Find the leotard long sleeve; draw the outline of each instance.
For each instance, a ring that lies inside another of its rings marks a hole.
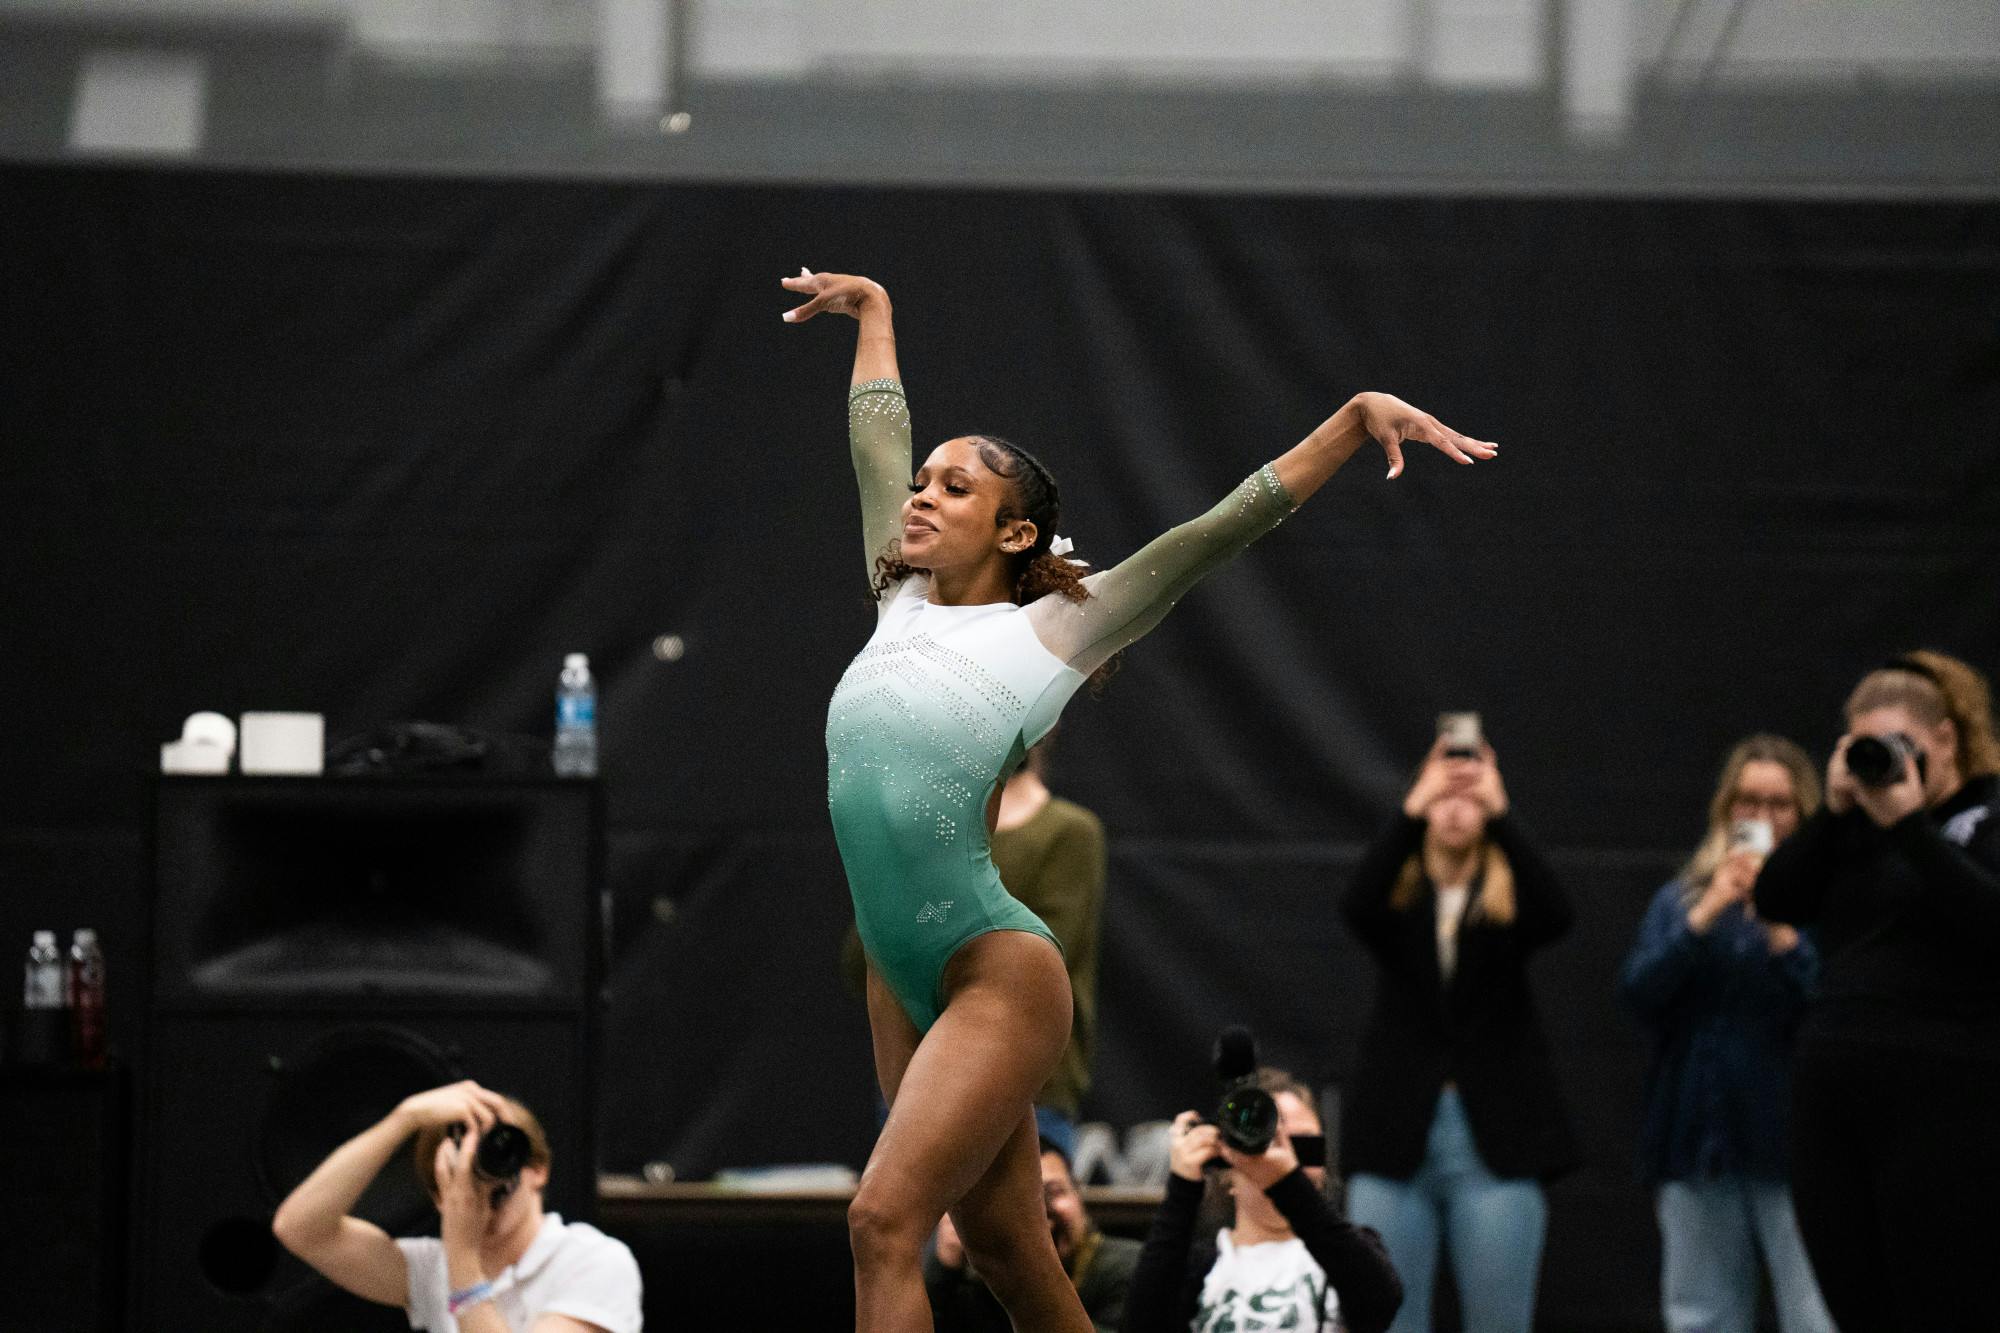
[[[849,398],[850,449],[860,497],[866,569],[872,586],[876,562],[901,530],[901,512],[912,473],[912,435],[907,402],[899,381],[879,378],[851,386]],[[887,598],[879,607],[886,610]]]
[[[890,587],[880,598],[876,631],[835,689],[828,720],[829,806],[867,954],[921,1031],[937,1020],[943,967],[963,942],[992,930],[1021,929],[1055,939],[1046,926],[1002,888],[988,851],[983,809],[994,786],[1055,723],[1063,706],[1091,671],[1154,627],[1188,588],[1290,514],[1291,498],[1267,464],[1207,513],[1167,532],[1115,567],[1084,579],[1090,597],[1077,603],[1053,594],[1030,604],[943,605],[928,601],[929,577],[919,572]],[[900,383],[873,379],[850,390],[850,441],[860,494],[869,575],[898,529],[912,454],[908,410]]]

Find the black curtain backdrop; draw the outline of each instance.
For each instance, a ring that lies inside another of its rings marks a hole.
[[[1331,1084],[1349,1069],[1369,978],[1330,907],[1358,845],[1390,811],[1442,708],[1484,712],[1518,809],[1550,847],[1580,907],[1577,931],[1540,964],[1541,993],[1590,1161],[1555,1191],[1543,1309],[1551,1327],[1645,1327],[1654,1316],[1655,1236],[1629,1163],[1643,1048],[1612,1000],[1613,976],[1645,899],[1695,840],[1717,761],[1735,737],[1769,727],[1824,753],[1852,678],[1892,650],[1932,644],[1999,667],[2000,207],[1989,205],[1227,198],[340,179],[114,170],[0,170],[0,697],[9,701],[0,795],[0,939],[91,923],[109,935],[117,1038],[135,1050],[145,771],[190,710],[321,710],[333,738],[405,718],[546,734],[561,653],[588,650],[598,673],[610,818],[613,951],[602,1123],[608,1168],[666,1159],[686,1178],[734,1164],[865,1158],[874,1116],[864,1022],[834,974],[846,895],[824,814],[822,710],[870,626],[843,431],[852,324],[783,325],[778,277],[803,265],[872,273],[892,290],[920,442],[993,429],[1035,447],[1064,480],[1066,533],[1099,565],[1200,509],[1363,387],[1385,387],[1504,447],[1497,464],[1464,470],[1426,453],[1392,486],[1364,456],[1283,528],[1187,598],[1100,699],[1070,706],[1054,784],[1104,817],[1113,846],[1095,1115],[1122,1126],[1208,1100],[1207,1044],[1225,1021],[1254,1024],[1273,1058]],[[655,658],[660,633],[685,638],[683,661]]]

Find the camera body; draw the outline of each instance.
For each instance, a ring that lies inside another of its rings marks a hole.
[[[1867,735],[1856,737],[1848,743],[1844,759],[1847,770],[1856,781],[1871,788],[1883,788],[1895,785],[1902,778],[1906,762],[1913,762],[1919,783],[1926,780],[1926,753],[1913,738],[1903,733],[1889,733],[1881,736]]]
[[[1213,1065],[1224,1090],[1212,1119],[1226,1145],[1244,1155],[1260,1155],[1268,1150],[1279,1129],[1279,1111],[1274,1096],[1259,1085],[1256,1075],[1258,1066],[1255,1039],[1248,1029],[1238,1026],[1225,1029],[1216,1040]],[[1301,1166],[1325,1166],[1326,1157],[1323,1135],[1293,1135],[1290,1142]],[[1223,1163],[1218,1157],[1210,1165]]]
[[[1257,1060],[1255,1038],[1246,1027],[1228,1027],[1217,1037],[1213,1059],[1215,1071],[1224,1089],[1212,1121],[1217,1127],[1224,1142],[1237,1151],[1254,1156],[1267,1150],[1277,1131],[1278,1113],[1275,1098],[1256,1083]]]

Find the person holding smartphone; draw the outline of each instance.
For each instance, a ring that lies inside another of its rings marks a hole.
[[[1347,924],[1377,966],[1376,997],[1364,1030],[1342,1134],[1342,1163],[1349,1173],[1348,1216],[1380,1232],[1407,1291],[1394,1333],[1429,1333],[1433,1282],[1441,1243],[1448,1252],[1468,1333],[1526,1333],[1532,1324],[1546,1221],[1543,1184],[1573,1166],[1577,1154],[1527,976],[1529,958],[1567,932],[1573,913],[1555,874],[1514,819],[1494,753],[1469,715],[1445,715],[1436,742],[1392,823],[1365,853],[1340,904]]]
[[[1668,1333],[1753,1333],[1757,1325],[1760,1265],[1768,1273],[1782,1333],[1831,1333],[1832,1326],[1801,1242],[1785,1177],[1784,1108],[1788,1105],[1790,1046],[1818,973],[1814,945],[1792,926],[1761,921],[1749,903],[1757,872],[1776,841],[1790,836],[1819,805],[1819,783],[1812,762],[1797,744],[1775,735],[1755,735],[1731,749],[1709,805],[1707,830],[1688,865],[1654,896],[1621,973],[1618,993],[1649,1035],[1652,1047],[1640,1141],[1641,1173],[1654,1188],[1663,1245],[1660,1304]]]
[[[1847,1333],[1993,1329],[1993,1211],[2000,1198],[2000,756],[1986,677],[1959,659],[1926,650],[1903,655],[1866,674],[1846,701],[1846,729],[1827,768],[1826,804],[1773,852],[1757,878],[1753,899],[1762,918],[1814,928],[1823,961],[1819,991],[1802,1024],[1793,1064],[1791,1184],[1802,1235],[1833,1319]]]

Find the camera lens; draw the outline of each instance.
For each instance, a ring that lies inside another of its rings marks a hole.
[[[1275,1135],[1278,1122],[1278,1108],[1271,1094],[1255,1085],[1237,1087],[1227,1093],[1220,1104],[1216,1119],[1221,1136],[1229,1146],[1245,1154],[1260,1154],[1267,1150]]]
[[[1894,785],[1902,776],[1906,759],[1918,757],[1918,774],[1922,776],[1921,757],[1914,742],[1899,732],[1885,736],[1858,736],[1848,744],[1845,759],[1846,767],[1855,780],[1869,787],[1878,788]]]
[[[531,1147],[527,1134],[520,1128],[504,1123],[497,1123],[480,1138],[476,1155],[476,1169],[481,1175],[494,1180],[505,1180],[517,1175],[527,1163]]]

